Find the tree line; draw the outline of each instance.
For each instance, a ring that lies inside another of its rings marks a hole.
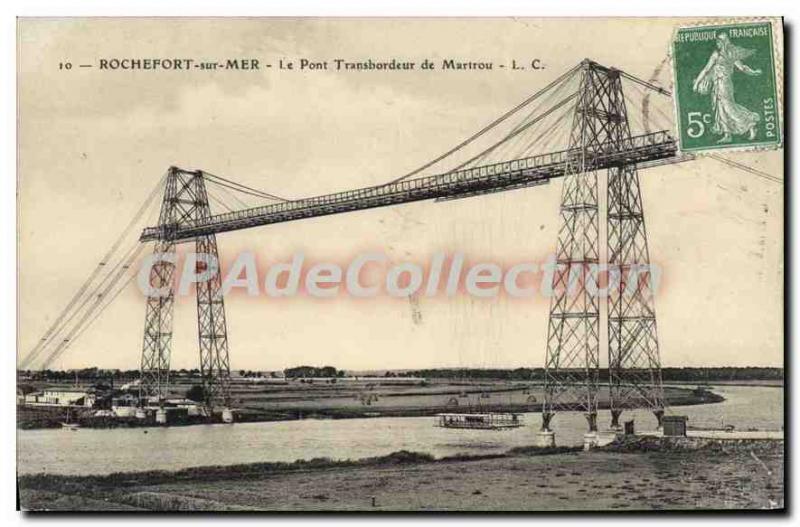
[[[723,381],[761,380],[769,380],[782,381],[784,377],[784,368],[770,367],[664,367],[662,371],[662,379],[667,382],[682,381],[700,382]],[[439,368],[407,371],[402,375],[429,378],[439,378],[455,380],[461,379],[470,380],[502,380],[525,381],[544,381],[545,368],[486,369],[468,368]],[[600,381],[607,381],[609,376],[607,368],[599,371]]]
[[[758,380],[784,381],[784,368],[772,367],[666,367],[662,369],[662,379],[667,382],[682,381],[700,382]],[[516,368],[512,369],[482,368],[437,368],[433,369],[405,370],[386,371],[384,377],[411,377],[476,380],[540,381],[544,379],[544,368]],[[82,381],[130,381],[139,378],[139,370],[104,369],[93,367],[73,370],[30,370],[18,371],[19,375],[30,380],[72,381],[77,377]],[[313,366],[303,365],[284,369],[284,375],[288,378],[340,378],[346,375],[345,370],[340,370],[332,366]],[[199,369],[180,369],[171,371],[178,376],[200,377]],[[261,377],[262,373],[248,370],[238,370],[241,377]],[[608,369],[601,369],[599,373],[600,381],[608,381]]]

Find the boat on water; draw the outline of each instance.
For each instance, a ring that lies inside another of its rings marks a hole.
[[[73,414],[68,410],[65,416],[65,420],[60,422],[62,429],[66,430],[77,431],[78,428],[80,428],[80,424],[73,420]]]
[[[444,428],[459,429],[500,430],[517,428],[524,426],[521,414],[513,413],[497,413],[490,412],[486,413],[441,413],[436,415],[435,426]]]

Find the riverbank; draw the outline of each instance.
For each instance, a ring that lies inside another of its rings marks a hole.
[[[508,402],[501,400],[510,390],[498,390],[490,393],[497,396],[493,400],[466,407],[449,404],[441,404],[441,396],[437,405],[435,401],[427,401],[422,405],[418,400],[406,405],[399,399],[394,405],[348,406],[319,406],[314,408],[302,407],[285,407],[279,410],[249,407],[237,412],[237,421],[244,422],[284,421],[307,418],[324,419],[337,419],[383,417],[427,417],[442,413],[464,411],[473,411],[511,413],[542,413],[542,398],[535,399],[538,402]],[[723,402],[726,398],[709,390],[672,387],[665,387],[665,401],[669,407],[690,406]],[[610,409],[610,402],[604,395],[598,396],[598,410],[606,410]]]
[[[374,511],[496,510],[509,511],[700,509],[760,509],[783,507],[784,442],[772,440],[733,440],[645,437],[616,442],[603,448],[587,452],[574,448],[538,449],[530,447],[516,448],[499,455],[434,457],[430,455],[404,451],[380,457],[349,461],[318,459],[288,463],[260,463],[220,467],[204,467],[172,471],[120,473],[103,476],[64,476],[42,475],[23,476],[18,479],[20,503],[26,510],[169,510]]]
[[[752,380],[722,380],[700,381],[664,381],[663,386],[673,386],[678,387],[693,386],[706,387],[711,390],[716,386],[724,387],[727,386],[739,386],[762,387],[783,388],[785,383],[781,380],[761,380],[756,379]]]
[[[471,411],[514,413],[541,413],[543,397],[538,386],[525,389],[487,385],[478,390],[454,390],[444,385],[422,388],[406,388],[402,391],[371,390],[369,404],[363,404],[363,395],[358,393],[354,396],[334,387],[311,388],[277,391],[272,390],[267,394],[252,394],[240,400],[235,412],[235,421],[242,423],[293,421],[303,419],[349,419],[387,417],[426,417],[448,412]],[[65,419],[65,409],[61,407],[33,407],[17,405],[17,428],[25,429],[59,428]],[[130,418],[96,417],[92,409],[78,408],[70,411],[70,421],[86,428],[131,428],[157,426],[155,422]],[[666,405],[673,407],[698,405],[722,402],[725,398],[709,390],[674,387],[665,387]],[[219,416],[208,418],[198,416],[186,418],[169,426],[199,425],[220,422]],[[605,410],[609,409],[609,401],[603,393],[598,399],[598,409]]]

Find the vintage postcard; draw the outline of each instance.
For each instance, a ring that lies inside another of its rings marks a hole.
[[[769,18],[22,18],[18,19],[18,204],[17,493],[23,511],[430,511],[785,511],[784,281],[783,20]]]

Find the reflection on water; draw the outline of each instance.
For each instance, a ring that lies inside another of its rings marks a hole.
[[[58,429],[18,431],[18,473],[23,474],[43,472],[65,474],[92,474],[159,469],[172,470],[186,467],[318,458],[351,459],[383,455],[402,449],[430,453],[438,457],[461,453],[474,454],[501,453],[513,447],[530,445],[541,424],[541,414],[525,414],[525,427],[502,431],[458,430],[435,428],[431,417],[347,419],[341,420],[307,420],[283,422],[139,429],[85,429],[75,432]],[[689,415],[689,426],[702,427],[733,425],[739,429],[753,427],[779,430],[783,425],[783,390],[779,388],[720,386],[713,390],[727,398],[719,404],[672,408],[668,413]],[[558,414],[553,421],[558,445],[579,445],[587,426],[584,417],[578,414]],[[652,414],[636,411],[623,414],[622,421],[634,418],[637,430],[653,430],[656,422]],[[598,419],[601,429],[611,421],[609,412],[601,411]]]

